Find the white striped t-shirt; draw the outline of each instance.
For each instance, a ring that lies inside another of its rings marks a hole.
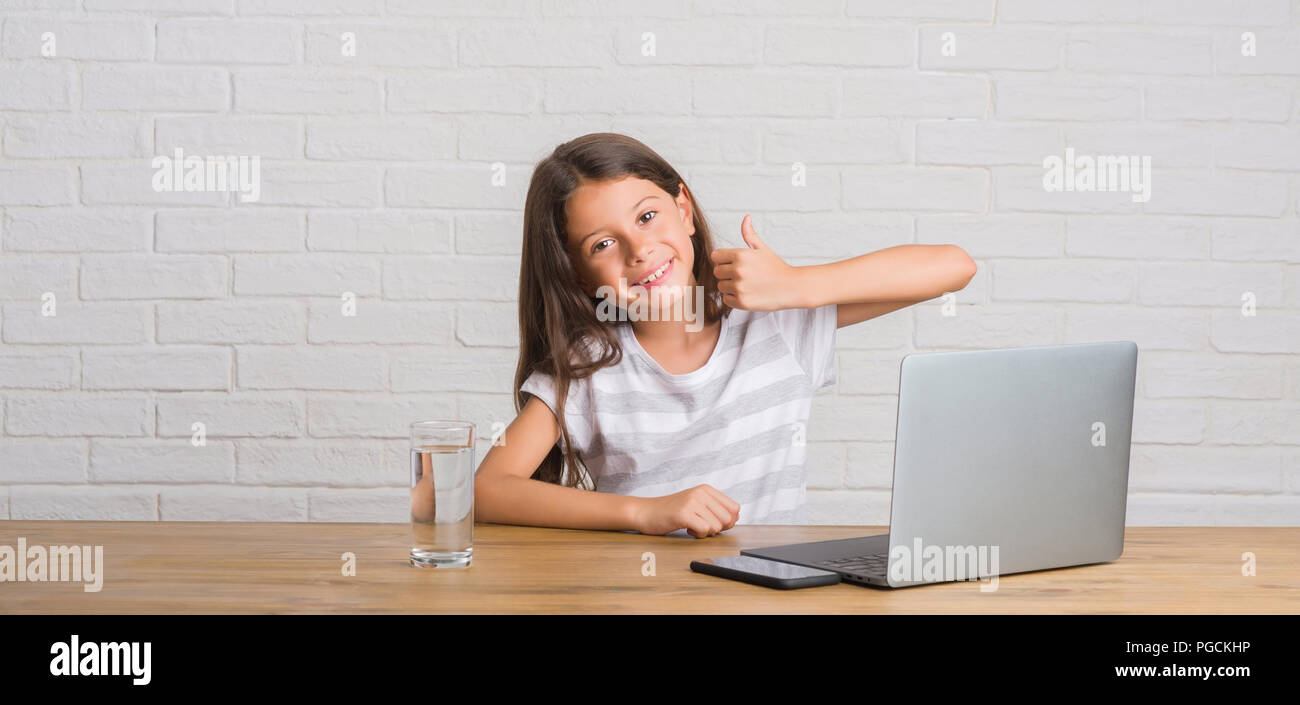
[[[835,348],[837,306],[832,304],[814,308],[758,312],[734,309],[723,319],[719,340],[706,365],[686,374],[668,374],[638,343],[629,322],[613,322],[624,351],[619,364],[596,371],[591,377],[573,381],[566,404],[566,422],[575,449],[581,452],[597,491],[644,497],[663,496],[708,483],[741,505],[737,524],[807,524],[805,470],[807,427],[813,392],[836,382]],[[535,371],[521,389],[540,398],[555,412],[556,396],[551,376]]]

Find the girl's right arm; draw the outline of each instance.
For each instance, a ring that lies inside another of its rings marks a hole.
[[[474,483],[476,521],[496,523],[597,530],[634,530],[634,497],[589,491],[531,479],[531,476],[560,438],[560,428],[554,414],[546,404],[536,397],[531,397],[520,413],[505,431],[503,444],[492,446],[477,471]]]
[[[629,530],[660,535],[684,527],[697,537],[714,534],[732,527],[738,518],[739,505],[709,485],[700,485],[667,497],[645,498],[592,491],[535,480],[530,477],[560,438],[560,426],[549,406],[532,396],[505,432],[505,443],[491,447],[474,476],[475,520],[480,522],[597,530]]]

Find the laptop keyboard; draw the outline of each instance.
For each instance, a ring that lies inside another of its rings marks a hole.
[[[887,566],[888,554],[882,553],[847,557],[822,562],[818,564],[835,570],[876,574],[884,574]]]

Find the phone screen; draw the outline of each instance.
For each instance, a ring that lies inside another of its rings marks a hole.
[[[749,573],[768,576],[780,579],[791,579],[818,576],[835,575],[836,573],[829,571],[749,556],[739,555],[708,559],[709,562],[721,567],[728,568]]]

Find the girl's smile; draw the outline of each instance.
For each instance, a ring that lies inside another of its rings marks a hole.
[[[671,276],[675,268],[674,263],[676,258],[672,257],[666,262],[651,270],[635,282],[635,284],[648,288],[664,285]]]

